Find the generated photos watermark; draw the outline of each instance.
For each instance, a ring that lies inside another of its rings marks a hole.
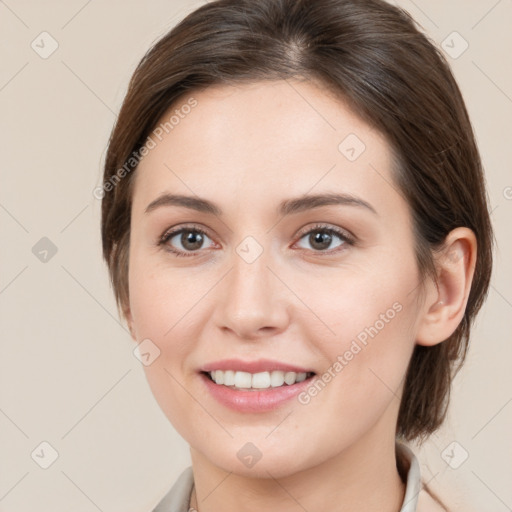
[[[321,375],[315,378],[309,387],[298,395],[298,399],[299,403],[306,405],[325,388],[327,384],[333,380],[362,350],[368,346],[370,340],[376,337],[396,315],[402,311],[403,307],[401,303],[397,301],[383,313],[380,314],[378,319],[373,324],[359,332],[357,336],[352,340],[349,348],[342,354],[338,355],[335,362]]]
[[[145,143],[126,160],[123,166],[112,175],[100,186],[96,187],[93,191],[93,196],[97,199],[102,199],[106,193],[112,191],[122,179],[137,167],[143,157],[147,156],[157,145],[163,139],[164,135],[170,133],[192,110],[198,103],[195,98],[190,97],[186,103],[182,104],[180,108],[176,108],[167,121],[160,123],[157,127],[152,130]]]

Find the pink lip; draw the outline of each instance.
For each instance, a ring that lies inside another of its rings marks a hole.
[[[200,368],[200,371],[207,372],[218,370],[227,371],[225,370],[243,371],[251,373],[256,373],[266,371],[280,371],[302,373],[314,372],[314,370],[279,362],[274,360],[265,359],[261,359],[254,361],[245,361],[238,359],[227,359],[209,363]]]
[[[290,385],[284,385],[280,387],[264,389],[265,390],[252,390],[244,391],[236,390],[226,386],[217,384],[210,379],[208,375],[204,373],[200,373],[200,377],[211,395],[220,403],[225,406],[238,412],[263,412],[275,409],[290,401],[311,384],[313,377],[307,379],[301,382]]]

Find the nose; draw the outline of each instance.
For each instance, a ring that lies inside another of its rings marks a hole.
[[[237,253],[233,252],[233,264],[218,290],[219,298],[216,305],[213,319],[216,326],[222,330],[229,331],[241,339],[248,340],[256,340],[283,332],[287,327],[290,321],[290,298],[292,294],[276,271],[272,269],[272,263],[264,251],[253,263],[247,261]]]

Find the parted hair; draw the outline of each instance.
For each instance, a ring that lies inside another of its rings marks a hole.
[[[435,255],[452,229],[462,226],[472,229],[477,238],[477,261],[468,301],[462,321],[448,339],[434,346],[415,346],[406,375],[396,429],[397,437],[423,440],[441,425],[446,415],[452,379],[466,357],[472,323],[488,292],[492,265],[493,235],[482,166],[473,131],[461,92],[443,55],[436,46],[418,27],[406,11],[380,0],[216,0],[208,3],[193,11],[154,44],[143,57],[134,72],[108,144],[103,177],[104,189],[101,224],[102,244],[120,314],[125,316],[129,303],[128,277],[132,188],[138,160],[132,156],[138,154],[163,114],[179,100],[211,85],[290,79],[313,80],[341,98],[360,118],[383,134],[394,155],[393,186],[407,200],[413,220],[416,258],[421,277],[436,278]],[[121,180],[119,169],[125,169]]]

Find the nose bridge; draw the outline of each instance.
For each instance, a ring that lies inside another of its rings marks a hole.
[[[269,245],[264,248],[254,237],[250,236],[244,239],[235,249],[232,262],[233,266],[233,284],[236,292],[240,294],[242,298],[246,296],[254,299],[260,296],[266,296],[270,299],[271,287],[271,273],[270,268],[274,266],[273,257]]]
[[[217,306],[216,318],[218,326],[222,328],[228,328],[244,338],[254,338],[270,330],[279,331],[285,328],[289,320],[286,295],[283,291],[285,287],[273,273],[272,268],[274,259],[269,248],[265,247],[253,237],[247,236],[238,246],[234,248],[231,259],[231,269],[225,281],[222,292],[222,299]]]

